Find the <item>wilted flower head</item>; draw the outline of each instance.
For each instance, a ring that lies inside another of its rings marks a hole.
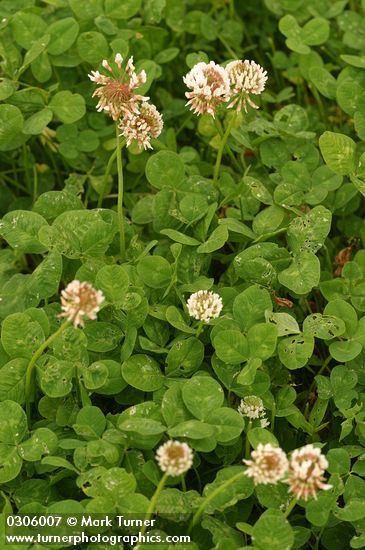
[[[251,419],[256,419],[260,418],[265,417],[266,410],[263,404],[262,399],[257,396],[251,395],[242,399],[238,408],[238,412],[244,416],[246,416]]]
[[[264,417],[260,419],[260,426],[261,428],[265,428],[269,426],[270,425],[270,421],[265,417]]]
[[[287,471],[288,467],[288,460],[284,451],[279,447],[274,447],[270,444],[258,444],[257,449],[251,452],[251,460],[242,460],[248,467],[244,474],[252,478],[255,484],[275,484],[283,478]]]
[[[157,449],[156,455],[156,459],[161,470],[171,476],[178,476],[184,473],[191,468],[193,461],[193,453],[190,447],[186,443],[182,443],[178,441],[169,440]]]
[[[148,100],[150,98],[135,94],[135,89],[139,87],[146,82],[146,74],[144,70],[137,74],[133,63],[133,57],[130,57],[124,69],[122,67],[123,58],[119,52],[115,57],[114,62],[117,68],[113,69],[107,60],[102,60],[102,66],[110,73],[110,77],[93,70],[89,76],[90,80],[100,85],[94,92],[92,97],[96,96],[100,99],[96,107],[99,112],[103,110],[109,112],[113,119],[116,120],[125,112],[139,112],[138,105],[139,102]]]
[[[301,448],[293,451],[289,464],[288,477],[287,482],[289,485],[290,491],[294,494],[296,498],[301,498],[307,500],[311,497],[316,498],[316,494],[319,489],[325,490],[332,489],[332,486],[324,483],[325,479],[323,475],[325,470],[328,466],[328,461],[319,448],[315,448],[311,443]]]
[[[162,117],[154,105],[147,102],[142,102],[139,107],[139,112],[137,113],[129,111],[125,112],[121,120],[119,127],[123,136],[126,138],[127,145],[129,146],[133,140],[137,140],[139,146],[145,149],[152,149],[150,142],[151,138],[157,138],[161,133],[163,126],[163,122]]]
[[[265,87],[265,84],[267,80],[267,71],[264,71],[262,67],[253,61],[243,60],[236,60],[231,62],[225,67],[229,78],[231,89],[231,99],[228,107],[234,107],[235,105],[237,111],[243,110],[247,111],[247,103],[252,107],[257,109],[258,107],[252,100],[249,94],[261,94]]]
[[[230,85],[228,75],[224,68],[212,61],[210,63],[200,62],[195,65],[186,75],[183,80],[187,87],[192,90],[184,94],[189,100],[187,104],[193,112],[199,115],[204,113],[208,113],[214,117],[218,106],[223,103],[228,101],[230,92]]]
[[[79,325],[84,328],[84,316],[92,320],[96,319],[96,315],[100,308],[100,306],[104,300],[104,296],[100,290],[95,290],[89,283],[76,280],[73,280],[61,293],[61,307],[63,311],[59,316],[64,317],[76,327]]]
[[[201,290],[192,294],[189,298],[187,302],[187,306],[189,315],[198,320],[208,322],[213,318],[217,318],[220,314],[223,307],[222,299],[219,295],[210,291],[205,290]]]

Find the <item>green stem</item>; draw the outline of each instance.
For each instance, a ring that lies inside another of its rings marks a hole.
[[[51,476],[50,477],[48,481],[49,485],[51,486],[55,485],[64,479],[64,478],[73,477],[75,476],[75,473],[69,470],[64,469]]]
[[[56,176],[57,182],[60,188],[64,187],[63,186],[63,180],[56,161],[52,152],[46,144],[43,149],[45,150],[50,160],[54,170],[54,172]]]
[[[116,124],[116,137],[117,141],[116,152],[117,158],[118,180],[118,196],[117,207],[118,219],[120,235],[120,254],[121,262],[125,262],[126,258],[125,251],[125,241],[124,226],[123,203],[123,176],[122,153],[122,147],[119,132],[118,126]]]
[[[229,136],[236,118],[233,114],[228,124],[225,132],[221,140],[217,155],[213,178],[213,186],[217,186],[220,170],[223,152]]]
[[[320,96],[320,95],[314,85],[310,84],[309,87],[313,96],[315,99],[318,105],[319,111],[323,121],[326,125],[327,122],[327,118],[325,110],[324,105]]]
[[[25,378],[25,401],[26,411],[28,422],[29,428],[31,423],[31,408],[30,401],[32,386],[32,376],[35,364],[46,348],[49,347],[50,343],[55,339],[70,325],[70,321],[66,320],[58,329],[56,332],[51,335],[41,344],[32,357],[27,367]]]
[[[319,550],[319,546],[320,540],[324,531],[325,527],[322,527],[322,528],[317,536],[315,534],[316,538],[316,542],[313,548],[313,550]]]
[[[332,274],[333,270],[333,266],[330,254],[327,246],[325,245],[323,245],[323,247],[325,254],[325,258],[329,272]]]
[[[275,424],[276,412],[276,407],[275,402],[274,404],[271,411],[271,432],[274,433]]]
[[[257,146],[266,141],[269,139],[271,139],[275,136],[272,133],[270,134],[266,134],[257,138],[251,142],[252,148],[254,151],[257,147]],[[276,133],[275,135],[277,135]]]
[[[23,144],[23,156],[24,170],[25,180],[29,195],[31,196],[33,195],[32,191],[32,187],[29,175],[29,168],[28,157],[27,146]]]
[[[231,149],[227,144],[225,148],[225,149],[229,156],[232,162],[232,163],[239,172],[243,171],[242,170],[242,166],[240,165]],[[224,130],[219,120],[215,118],[215,122],[216,126],[221,138],[221,140],[224,134]]]
[[[110,157],[108,161],[103,180],[103,187],[98,199],[97,208],[101,208],[107,186],[108,180],[110,173],[112,165],[117,155],[117,147]]]
[[[233,50],[225,39],[225,38],[222,37],[222,35],[218,35],[218,38],[222,43],[226,49],[228,53],[232,56],[233,59],[237,59],[239,57]]]
[[[204,327],[204,321],[200,321],[197,329],[195,337],[198,338],[199,338],[200,335]]]
[[[233,484],[244,475],[242,471],[240,472],[222,484],[215,490],[208,495],[204,500],[194,515],[191,521],[188,530],[189,534],[193,528],[199,521],[206,508],[211,501],[220,493],[226,490],[227,487]]]
[[[330,354],[325,360],[322,365],[320,369],[316,375],[321,375],[326,369],[328,365],[332,359],[332,357]],[[315,380],[313,380],[309,389],[309,393],[311,393],[313,391],[315,384]]]
[[[235,19],[236,15],[235,11],[234,0],[229,0],[229,11],[231,19]]]
[[[314,314],[313,313],[310,305],[307,299],[305,297],[304,300],[303,299],[306,308],[309,314],[310,315]]]
[[[284,514],[284,517],[287,518],[290,514],[294,508],[298,501],[294,498],[289,504]]]
[[[261,235],[251,242],[254,244],[258,243],[259,242],[265,241],[271,238],[288,230],[289,226],[285,226],[285,227],[279,229],[275,231]]]
[[[252,425],[252,421],[250,418],[248,425],[246,433],[245,450],[245,458],[248,459],[249,459],[250,455],[251,447],[248,436],[250,429],[251,431]]]
[[[80,400],[82,407],[89,406],[92,404],[88,394],[82,382],[82,380],[79,367],[77,367],[77,380],[80,399]]]
[[[185,127],[192,118],[193,117],[193,113],[191,110],[186,117],[184,119],[179,127],[176,131],[175,134],[175,139]]]
[[[147,528],[146,521],[150,520],[155,509],[158,498],[163,488],[168,477],[168,473],[164,473],[164,474],[160,480],[158,485],[153,495],[148,508],[147,511],[146,515],[144,519],[144,524],[141,530],[141,531],[142,536],[145,532]]]
[[[10,182],[13,185],[17,188],[27,193],[28,191],[26,187],[13,178],[7,175],[3,172],[1,172],[0,175],[2,180]]]
[[[35,165],[33,165],[33,204],[36,200],[38,195],[38,175],[37,170]]]

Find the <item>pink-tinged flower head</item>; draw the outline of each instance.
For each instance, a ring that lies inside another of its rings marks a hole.
[[[147,102],[142,102],[139,107],[139,112],[137,113],[128,111],[123,114],[119,127],[123,136],[125,137],[128,147],[134,139],[136,140],[139,146],[145,149],[152,149],[151,142],[150,144],[151,138],[157,138],[161,133],[163,126],[162,116],[154,105]]]
[[[134,93],[136,89],[146,82],[146,74],[144,70],[137,74],[134,66],[132,57],[128,59],[125,69],[122,68],[123,59],[120,53],[117,53],[114,60],[117,69],[113,69],[107,60],[102,61],[103,68],[109,72],[108,76],[102,74],[98,71],[93,71],[88,75],[91,81],[99,85],[92,95],[100,98],[96,107],[99,112],[104,110],[110,114],[115,121],[125,112],[130,112],[139,113],[138,104],[142,101],[146,101],[150,98]]]
[[[100,307],[104,300],[104,296],[100,290],[95,290],[89,283],[76,280],[73,280],[61,293],[61,307],[63,311],[58,317],[65,317],[68,321],[72,322],[75,327],[79,326],[84,327],[84,317],[95,320]]]
[[[284,478],[288,468],[288,460],[284,451],[279,447],[274,447],[270,444],[258,444],[257,449],[251,452],[251,460],[242,460],[248,467],[245,472],[246,476],[253,478],[255,485],[260,484],[275,484]]]
[[[214,117],[217,109],[220,104],[228,101],[230,93],[230,85],[228,75],[224,68],[212,61],[209,63],[201,62],[197,63],[183,79],[185,84],[191,91],[186,92],[185,95],[188,99],[187,105],[190,105],[190,109],[197,115],[208,113]]]
[[[254,103],[250,97],[250,94],[260,95],[265,88],[265,84],[267,80],[267,71],[264,71],[262,67],[253,61],[243,60],[236,60],[231,62],[225,67],[229,78],[231,91],[231,99],[228,107],[232,108],[235,106],[237,111],[241,111],[243,109],[247,112],[247,104],[256,109],[259,107]]]
[[[311,443],[299,449],[293,451],[289,464],[288,477],[286,482],[289,484],[289,490],[294,494],[296,498],[301,498],[307,500],[311,497],[316,498],[316,494],[318,490],[327,490],[332,488],[332,486],[324,483],[325,479],[323,475],[325,470],[328,466],[327,460],[319,448],[315,448]]]
[[[156,455],[156,459],[161,470],[171,476],[178,476],[184,473],[191,468],[193,461],[193,453],[190,447],[186,443],[182,443],[178,441],[169,440],[157,449]]]

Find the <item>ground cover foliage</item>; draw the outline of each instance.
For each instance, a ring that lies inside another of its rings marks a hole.
[[[365,1],[337,0],[194,1],[187,0],[2,0],[0,28],[1,67],[0,102],[0,320],[0,464],[1,502],[3,513],[106,512],[145,514],[163,474],[155,458],[156,449],[169,439],[186,442],[194,452],[194,463],[184,476],[168,477],[155,505],[161,534],[192,534],[192,549],[341,549],[365,547],[365,370],[365,236],[363,223],[365,186]],[[117,54],[134,58],[137,71],[145,70],[148,79],[137,91],[150,97],[163,116],[164,128],[159,138],[151,140],[153,151],[140,149],[134,142],[123,148],[125,259],[121,258],[115,125],[108,113],[96,111],[95,87],[87,75]],[[236,59],[253,59],[269,73],[264,93],[254,98],[260,108],[237,112],[223,105],[214,116],[193,114],[186,105],[183,77],[198,62],[225,64]],[[243,462],[259,444],[282,448],[287,454],[308,444],[320,447],[328,462],[324,479],[332,488],[318,492],[315,498],[294,500],[285,483],[255,485]],[[87,281],[106,296],[96,319],[77,327],[71,325],[51,339],[61,325],[60,293],[72,280]],[[223,311],[207,324],[189,317],[186,300],[198,290],[210,290],[222,297]],[[250,395],[262,399],[261,413],[252,419],[239,404]],[[224,153],[216,182],[214,171],[218,150]],[[221,147],[228,124],[231,129],[225,149]]]

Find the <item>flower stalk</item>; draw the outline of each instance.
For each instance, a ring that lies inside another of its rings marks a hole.
[[[284,514],[284,517],[287,518],[293,510],[296,505],[298,501],[296,498],[293,498],[290,502]]]
[[[26,412],[29,428],[31,424],[31,400],[33,371],[36,363],[39,358],[49,345],[68,328],[71,324],[75,327],[79,326],[84,327],[84,318],[95,319],[102,303],[105,299],[102,292],[93,288],[89,283],[73,280],[61,293],[61,304],[62,312],[57,316],[66,319],[56,332],[51,335],[41,344],[32,357],[27,367],[25,378],[25,402]]]
[[[236,119],[236,115],[233,115],[228,122],[227,127],[221,139],[216,159],[213,176],[213,185],[217,188],[220,171],[221,163],[224,149],[226,145],[230,134]]]
[[[98,86],[93,93],[93,97],[98,97],[98,103],[96,107],[99,112],[104,111],[108,113],[116,124],[116,149],[109,159],[104,176],[103,187],[98,200],[98,207],[101,207],[107,184],[108,177],[115,157],[117,158],[118,184],[117,209],[120,240],[120,259],[123,264],[126,260],[126,252],[123,207],[123,179],[122,148],[126,142],[127,147],[135,140],[140,148],[151,149],[151,139],[159,136],[163,127],[162,117],[154,105],[148,102],[149,97],[138,94],[136,90],[146,83],[147,75],[143,69],[140,73],[136,72],[132,56],[123,66],[123,58],[120,53],[116,53],[112,67],[106,59],[102,60],[102,67],[108,74],[103,74],[98,71],[93,71],[87,76]],[[124,138],[123,143],[120,136]]]
[[[202,503],[198,509],[195,513],[189,525],[188,532],[189,534],[193,528],[199,521],[205,510],[209,504],[217,495],[226,490],[226,488],[233,484],[241,478],[243,474],[241,470],[240,472],[228,479],[213,491],[204,499]]]
[[[247,426],[245,444],[245,458],[248,459],[250,455],[251,446],[250,443],[248,435],[252,427],[252,420],[250,419]]]
[[[116,124],[116,152],[117,160],[118,182],[118,192],[117,207],[118,219],[120,238],[120,258],[122,263],[126,261],[125,242],[124,217],[123,210],[123,201],[124,185],[123,174],[122,153],[122,149],[123,145],[120,138],[118,126]]]
[[[61,324],[61,325],[56,332],[49,336],[39,347],[33,355],[27,367],[25,378],[25,402],[26,412],[29,428],[31,425],[31,397],[33,386],[32,382],[33,380],[33,373],[35,365],[37,361],[45,350],[46,350],[55,339],[63,333],[65,329],[69,327],[71,323],[68,319]]]
[[[102,190],[101,191],[98,199],[97,208],[102,208],[102,203],[106,192],[108,180],[111,170],[114,161],[115,161],[117,154],[117,148],[116,148],[109,158],[106,169],[104,174]]]
[[[159,496],[164,487],[165,484],[168,477],[168,473],[166,471],[161,478],[157,487],[153,495],[149,505],[144,519],[143,526],[141,530],[141,533],[143,536],[146,531],[148,524],[148,522],[151,518],[154,512],[157,502]]]

